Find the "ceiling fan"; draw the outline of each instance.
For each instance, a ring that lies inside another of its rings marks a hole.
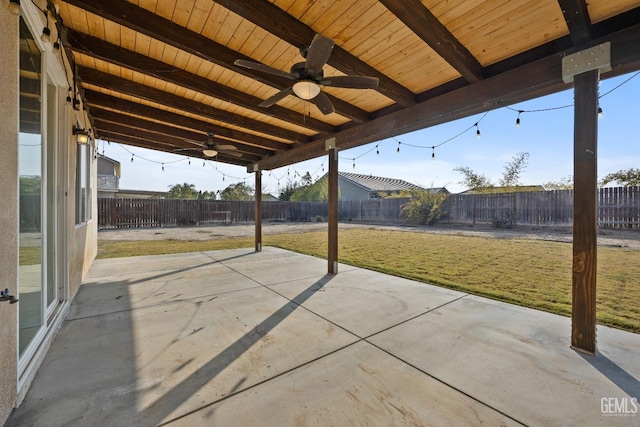
[[[235,157],[242,157],[242,153],[237,152],[237,147],[233,145],[229,144],[220,144],[216,142],[215,135],[211,132],[207,132],[207,140],[203,142],[201,146],[201,150],[202,154],[206,157],[215,157],[219,153]],[[193,151],[193,148],[181,148],[180,149],[176,149],[173,151]]]
[[[323,67],[328,60],[335,43],[330,39],[317,33],[309,46],[300,47],[300,54],[306,61],[294,64],[288,73],[272,67],[256,62],[239,59],[234,62],[235,65],[250,69],[255,71],[259,71],[286,78],[295,82],[292,86],[282,90],[259,104],[262,107],[269,107],[292,93],[302,99],[312,101],[324,115],[335,111],[334,107],[327,95],[321,90],[321,86],[361,89],[376,89],[378,85],[378,78],[365,76],[335,76],[324,78]]]

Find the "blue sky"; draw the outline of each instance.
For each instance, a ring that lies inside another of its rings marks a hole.
[[[553,109],[573,104],[573,89],[556,94],[510,106],[516,110],[554,110],[522,113],[520,127],[515,126],[517,112],[504,108],[442,125],[402,135],[353,149],[340,152],[339,170],[402,179],[426,187],[445,187],[455,193],[466,189],[459,182],[462,176],[452,170],[458,166],[467,166],[497,182],[502,174],[504,165],[520,152],[528,152],[530,156],[528,165],[520,180],[522,184],[531,185],[560,180],[573,174],[573,107]],[[194,184],[198,190],[219,191],[234,183],[243,182],[253,185],[254,176],[241,167],[203,161],[182,156],[100,141],[97,151],[121,163],[120,188],[127,189],[166,191],[171,185],[185,182]],[[599,120],[598,165],[599,178],[611,172],[640,166],[640,74],[599,100],[605,116]],[[315,179],[325,173],[328,164],[325,156],[269,172],[263,172],[263,186],[266,192],[277,195],[288,179],[296,179],[298,174],[311,173]],[[604,94],[636,74],[635,73],[601,81],[599,93]],[[431,147],[448,140],[466,130],[467,132],[435,149],[435,160],[431,148],[415,148],[408,145]],[[481,138],[477,138],[474,123],[478,122]],[[397,141],[401,141],[399,154]],[[380,155],[376,154],[376,144]]]

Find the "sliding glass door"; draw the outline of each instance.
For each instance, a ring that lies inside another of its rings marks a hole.
[[[43,195],[43,147],[44,143],[42,118],[43,106],[42,55],[25,22],[21,18],[20,27],[20,106],[19,163],[18,169],[19,177],[19,318],[19,355],[22,356],[30,343],[40,331],[43,325],[43,239],[43,213],[42,209]]]
[[[55,314],[61,299],[61,263],[65,262],[64,256],[59,256],[64,229],[63,209],[58,205],[61,198],[58,191],[60,184],[59,155],[60,119],[58,107],[60,103],[59,90],[48,73],[43,55],[24,20],[20,18],[20,119],[18,157],[19,191],[19,214],[18,337],[20,366],[25,366],[45,335],[48,325]]]

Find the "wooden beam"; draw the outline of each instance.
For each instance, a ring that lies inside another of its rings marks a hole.
[[[109,141],[132,146],[167,152],[175,154],[165,146],[163,144],[159,144],[154,141],[145,140],[124,135],[114,134],[109,134],[108,139]],[[237,166],[245,166],[252,161],[225,155],[220,153],[214,159],[218,161]],[[196,156],[195,153],[190,157],[198,157],[207,160],[214,160],[210,158],[206,158],[200,154],[200,156]]]
[[[268,1],[252,0],[220,0],[216,2],[251,22],[255,24],[294,46],[298,47],[310,44],[315,34],[314,30]],[[363,75],[377,77],[379,81],[378,91],[401,105],[406,107],[416,104],[415,95],[409,90],[367,64],[340,47],[336,45],[328,61],[329,65],[349,75]]]
[[[197,145],[202,143],[207,137],[205,134],[150,121],[136,117],[118,113],[117,112],[94,107],[90,109],[94,120],[102,122],[104,127],[104,122],[108,122],[112,123],[109,130],[115,132],[118,127],[118,132],[140,138],[149,138],[162,139],[163,136],[176,147],[198,149]],[[257,161],[261,158],[260,149],[252,151],[250,147],[245,146],[240,149],[247,154],[252,154]],[[229,144],[236,146],[240,148],[243,144],[234,143],[233,141],[228,141]]]
[[[202,151],[202,142],[206,140],[207,136],[203,134],[192,132],[179,128],[153,123],[154,130],[164,130],[161,133],[147,130],[150,128],[142,129],[125,125],[122,120],[114,120],[114,117],[127,118],[127,116],[114,113],[103,109],[104,115],[102,116],[98,113],[93,116],[94,120],[94,125],[100,132],[100,136],[104,132],[115,133],[143,139],[152,140],[169,145],[172,150],[186,150],[200,152]],[[272,152],[268,150],[236,143],[233,141],[217,138],[213,138],[215,143],[235,146],[238,153],[242,153],[250,155],[255,159],[270,155]],[[198,136],[197,144],[192,138],[187,139],[183,137],[185,131]],[[186,151],[178,151],[177,154],[186,154]],[[250,158],[245,155],[245,159]],[[112,121],[108,121],[109,117]]]
[[[240,74],[248,76],[267,84],[285,86],[291,82],[287,79],[270,75],[268,79],[262,74],[254,74],[242,67],[235,66],[233,62],[237,59],[253,60],[251,58],[171,21],[124,0],[69,0],[65,2],[140,33],[216,64],[232,70]]]
[[[587,5],[585,0],[557,0],[561,9],[569,31],[569,33],[574,45],[580,45],[588,42],[591,38],[591,22],[588,12]]]
[[[261,252],[262,248],[262,191],[261,193],[262,185],[262,175],[261,171],[255,171],[255,212],[254,216],[255,224],[255,252]]]
[[[184,70],[137,53],[86,34],[72,30],[68,30],[68,40],[72,49],[85,55],[111,62],[139,72],[148,75],[219,98],[224,96],[228,96],[227,92],[238,96],[238,91],[234,91],[208,79],[188,72]],[[333,96],[329,96],[338,113],[359,123],[368,120],[368,112],[354,106]],[[268,114],[268,109],[257,106],[262,100],[255,97],[246,97],[252,108],[264,114]],[[287,79],[281,79],[285,82],[266,83],[279,90],[290,87],[293,82]],[[324,122],[311,120],[307,117],[302,123],[320,126],[319,130],[327,131],[328,127]],[[300,125],[299,114],[293,112],[281,120],[290,121],[292,117],[296,119],[296,124]],[[243,73],[248,76],[259,81],[263,80],[250,73]],[[236,57],[242,55],[236,53]],[[228,68],[237,68],[233,66]]]
[[[574,127],[574,196],[573,241],[572,298],[572,325],[571,346],[578,350],[594,354],[596,350],[596,283],[597,261],[597,119],[599,71],[593,70],[575,76]]]
[[[378,0],[389,10],[456,70],[469,82],[477,82],[483,78],[483,67],[479,62],[447,29],[423,4],[420,0]]]
[[[337,146],[342,150],[359,146],[391,137],[437,125],[567,89],[571,86],[562,82],[561,59],[566,54],[602,43],[606,41],[611,41],[611,59],[612,71],[604,76],[614,76],[632,69],[640,69],[640,50],[636,48],[640,43],[640,23],[602,39],[593,40],[587,44],[569,51],[563,51],[533,62],[427,100],[418,105],[377,118],[364,125],[360,125],[334,134]],[[269,170],[317,157],[325,154],[324,146],[326,138],[318,138],[310,143],[260,161],[259,166],[260,170]]]
[[[328,274],[338,274],[338,183],[338,148],[331,148],[329,152],[328,190]]]
[[[324,134],[332,133],[335,129],[332,125],[313,118],[306,118],[299,113],[277,105],[268,108],[258,107],[262,99],[228,87],[203,77],[198,76],[127,50],[118,48],[123,59],[115,63],[154,77],[239,106],[299,126]],[[134,90],[152,92],[166,99],[169,105],[185,104],[191,109],[196,109],[218,116],[216,120],[230,121],[229,117],[236,117],[238,121],[242,121],[246,127],[257,126],[256,132],[265,127],[270,129],[272,134],[282,133],[286,134],[295,141],[298,134],[291,131],[287,131],[237,115],[223,114],[221,110],[208,107],[203,104],[147,86],[135,83],[113,75],[86,67],[79,67],[80,74],[83,80],[89,80],[98,86],[111,85],[115,79],[122,81],[120,92],[130,89]]]
[[[90,106],[99,107],[115,110],[150,118],[175,125],[198,130],[205,133],[212,132],[217,135],[276,151],[287,151],[292,145],[259,136],[231,129],[186,116],[180,115],[141,104],[89,90],[85,90],[85,98]]]

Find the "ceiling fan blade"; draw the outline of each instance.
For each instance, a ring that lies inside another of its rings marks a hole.
[[[242,157],[243,155],[243,154],[238,152],[232,151],[221,150],[220,153],[222,153],[222,154],[234,157]]]
[[[259,104],[260,107],[269,107],[273,105],[278,101],[293,93],[293,89],[290,87],[291,88],[284,89],[269,98],[268,98]]]
[[[188,151],[196,152],[201,150],[201,148],[195,147],[191,148],[176,148],[171,151],[175,152]]]
[[[314,103],[322,113],[326,115],[335,112],[334,106],[333,105],[328,97],[325,93],[321,91],[316,97],[310,100],[310,101]]]
[[[379,79],[375,77],[361,76],[335,76],[333,77],[329,77],[322,80],[319,83],[325,86],[334,87],[346,88],[363,89],[375,89],[378,87]]]
[[[282,77],[292,80],[295,80],[296,78],[290,74],[281,70],[272,67],[256,62],[245,60],[239,59],[234,62],[234,65],[240,66],[251,70],[258,71]]]
[[[238,148],[236,146],[228,144],[217,144],[215,148],[220,151],[227,151],[234,150],[238,150]]]
[[[316,34],[309,47],[306,59],[305,69],[311,76],[315,76],[323,67],[330,57],[334,45],[334,41],[319,34]]]

